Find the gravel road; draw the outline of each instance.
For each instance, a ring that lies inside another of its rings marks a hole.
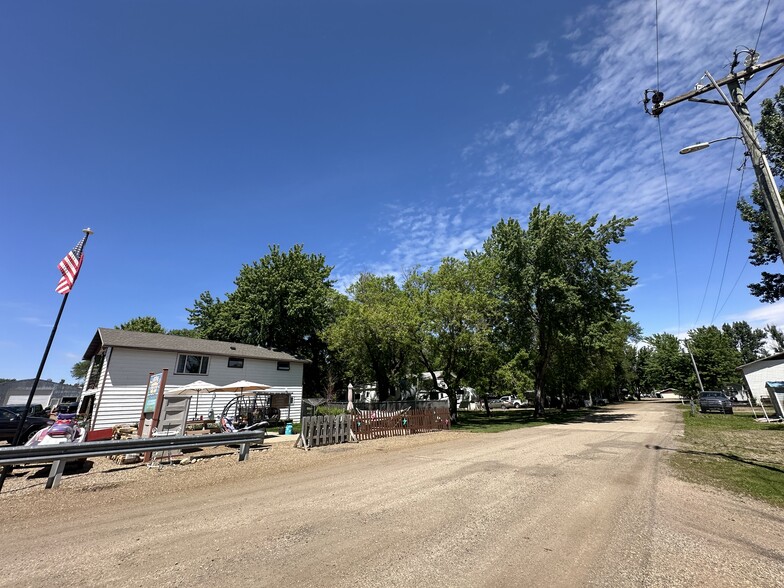
[[[65,476],[59,491],[43,491],[44,478],[16,476],[8,480],[0,499],[3,535],[1,586],[190,586],[205,583],[238,586],[663,586],[784,586],[784,512],[764,504],[682,482],[670,475],[664,457],[677,447],[680,417],[675,406],[653,400],[610,407],[582,423],[546,426],[492,434],[446,432],[320,448],[305,452],[279,442],[238,464],[235,452],[157,471],[98,460],[90,473]]]

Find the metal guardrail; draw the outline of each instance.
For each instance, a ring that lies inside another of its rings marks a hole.
[[[52,462],[46,489],[59,487],[59,482],[67,462],[78,459],[110,455],[120,455],[153,451],[170,451],[176,449],[187,449],[236,444],[240,444],[239,461],[243,461],[247,458],[251,444],[263,442],[266,434],[265,430],[214,434],[207,436],[181,436],[82,442],[84,443],[28,447],[24,446],[0,448],[0,466],[42,463]]]

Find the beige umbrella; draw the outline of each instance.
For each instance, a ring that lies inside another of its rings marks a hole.
[[[270,388],[270,386],[245,380],[241,380],[236,382],[223,386],[217,388],[216,391],[234,392],[241,396],[252,396],[259,392]],[[222,428],[224,426],[222,422],[221,424]],[[255,398],[254,400],[254,408],[255,406]]]
[[[262,391],[270,388],[270,386],[245,380],[241,380],[224,386],[216,387],[214,391],[236,392],[242,395],[246,393],[252,393],[258,391]]]
[[[346,408],[347,412],[352,412],[354,409],[354,402],[353,404],[354,397],[353,390],[353,386],[350,382],[348,385],[347,400],[347,406]]]
[[[168,391],[168,393],[180,395],[196,395],[196,401],[195,414],[198,415],[199,394],[202,392],[213,392],[218,389],[218,387],[210,383],[199,380],[174,389]]]

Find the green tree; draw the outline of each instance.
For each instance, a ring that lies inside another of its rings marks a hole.
[[[489,294],[486,268],[480,256],[470,256],[464,260],[449,258],[443,259],[438,269],[411,273],[407,278],[403,288],[412,303],[417,323],[410,340],[416,345],[417,357],[424,371],[430,374],[430,379],[434,387],[439,386],[436,372],[440,372],[444,388],[438,388],[448,395],[452,420],[457,420],[457,395],[466,386],[475,385],[493,350],[491,342],[492,331],[495,324],[494,317],[495,301]]]
[[[198,332],[194,329],[183,328],[179,329],[174,329],[166,331],[166,334],[170,335],[187,337],[194,338],[200,338]]]
[[[688,334],[688,344],[698,368],[704,390],[722,390],[726,384],[737,382],[739,378],[736,368],[741,364],[741,354],[735,347],[731,338],[716,326],[708,326],[690,330]],[[698,390],[696,375],[689,376],[690,390]]]
[[[347,374],[355,384],[375,382],[378,398],[382,401],[401,392],[401,384],[410,373],[413,350],[409,336],[412,329],[412,307],[392,276],[378,276],[363,273],[348,289],[348,299],[336,320],[324,330],[324,335],[330,349],[345,367]]]
[[[332,267],[327,265],[324,256],[304,253],[302,245],[297,244],[285,253],[276,245],[271,246],[268,254],[249,265],[243,265],[235,281],[236,289],[222,301],[204,291],[189,310],[189,321],[203,338],[241,342],[284,351],[311,361],[305,367],[303,387],[305,395],[314,395],[323,391],[326,376],[324,370],[327,359],[327,348],[320,333],[334,320],[338,295],[330,278]]]
[[[680,342],[675,335],[667,333],[658,333],[643,339],[649,352],[641,352],[645,359],[640,366],[643,371],[639,377],[651,391],[672,388],[683,391],[687,387],[692,370],[689,357],[682,348]]]
[[[745,321],[722,324],[722,331],[730,340],[732,344],[739,354],[741,363],[746,364],[758,359],[764,355],[764,350],[766,334],[763,329],[754,329]]]
[[[766,326],[765,331],[769,337],[772,342],[773,346],[773,352],[778,353],[784,351],[784,333],[776,326],[771,324]]]
[[[608,223],[597,226],[597,216],[583,223],[570,216],[537,206],[530,214],[527,228],[523,229],[515,219],[503,221],[494,227],[483,252],[492,259],[497,281],[496,291],[504,312],[502,325],[508,350],[513,353],[525,348],[531,361],[535,390],[535,416],[542,416],[544,409],[543,398],[547,385],[548,370],[558,353],[568,353],[578,347],[589,345],[611,331],[616,321],[621,320],[631,308],[624,292],[636,282],[632,272],[634,263],[612,260],[609,246],[622,242],[626,230],[637,219],[621,219],[613,217]]]
[[[79,384],[83,383],[87,375],[90,365],[90,360],[83,360],[74,364],[70,372],[73,379]]]
[[[114,328],[117,329],[140,332],[164,334],[166,331],[155,317],[151,316],[139,316],[128,321]]]
[[[762,193],[756,184],[751,193],[751,200],[742,199],[738,200],[738,208],[742,219],[750,225],[752,237],[749,241],[751,248],[749,259],[754,266],[768,266],[777,262],[780,258],[780,254],[770,218],[764,205]],[[784,85],[773,98],[763,100],[761,104],[761,117],[757,127],[765,143],[764,151],[769,162],[774,175],[784,179]],[[760,282],[749,284],[749,288],[752,294],[764,302],[774,302],[784,297],[784,274],[777,272],[768,272],[762,271]]]

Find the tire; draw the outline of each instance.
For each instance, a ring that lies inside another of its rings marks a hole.
[[[32,429],[23,433],[22,437],[21,438],[20,445],[24,445],[40,431],[42,429]]]
[[[724,412],[727,414],[732,414],[734,413],[733,408],[729,408]]]

